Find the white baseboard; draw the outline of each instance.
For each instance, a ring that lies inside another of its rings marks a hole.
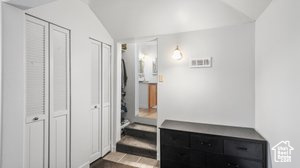
[[[116,147],[117,146],[113,145],[111,150],[112,152],[116,152]]]
[[[89,161],[80,166],[77,168],[90,168],[90,162]]]
[[[160,155],[161,154],[157,153],[157,160],[160,161]]]

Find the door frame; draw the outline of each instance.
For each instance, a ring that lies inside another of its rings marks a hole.
[[[50,25],[53,25],[69,31],[69,42],[68,40],[69,46],[69,62],[68,66],[69,83],[68,81],[69,89],[69,110],[70,108],[69,117],[69,157],[68,159],[69,167],[73,166],[71,160],[72,156],[71,148],[72,128],[71,126],[72,122],[72,84],[72,45],[72,33],[71,29],[65,27],[41,18],[28,13],[24,12],[24,17],[28,16],[34,18],[48,23],[48,30],[49,28],[48,35],[49,39],[50,37]],[[48,45],[48,51],[49,57],[48,59],[50,59],[50,48]],[[48,160],[49,161],[49,157],[50,155],[48,150]],[[50,119],[48,116],[48,121],[50,125]],[[48,67],[48,71],[49,69],[51,67]],[[50,46],[50,41],[48,41],[49,43]],[[48,161],[48,166],[49,164],[50,163]],[[47,60],[49,61],[51,60]],[[48,114],[49,116],[49,113]],[[26,117],[25,118],[26,120]],[[49,140],[49,137],[48,138]],[[48,145],[49,147],[49,144]]]
[[[112,152],[116,151],[115,143],[116,135],[115,131],[117,130],[115,125],[116,117],[115,98],[119,97],[117,96],[116,96],[114,91],[116,82],[115,81],[115,73],[114,69],[115,69],[114,61],[117,60],[114,56],[114,49],[117,48],[110,44],[103,42],[92,37],[89,37],[89,40],[95,41],[101,44],[101,89],[100,87],[101,93],[101,116],[102,114],[102,110],[103,100],[102,96],[103,84],[102,78],[103,74],[103,65],[102,67],[103,62],[103,58],[102,54],[103,50],[103,46],[104,44],[109,46],[110,48],[110,91],[110,129],[109,127],[110,133],[110,151]],[[101,153],[102,155],[102,150]]]
[[[112,129],[113,127],[112,151],[116,151],[116,146],[117,142],[121,140],[121,122],[120,124],[121,118],[121,72],[122,70],[121,66],[122,54],[122,44],[127,43],[138,43],[142,42],[147,41],[157,40],[157,47],[159,43],[159,39],[156,35],[152,37],[136,39],[120,40],[114,43],[114,56],[112,60],[113,66],[112,68],[114,69],[112,72],[114,79],[113,78],[114,83],[112,95],[113,101],[113,108],[112,106],[114,117],[113,115]],[[156,124],[158,121],[159,115],[158,117],[157,115]],[[159,57],[158,53],[156,57]]]

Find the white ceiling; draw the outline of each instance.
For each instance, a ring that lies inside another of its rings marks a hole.
[[[256,20],[265,9],[270,3],[273,0],[221,0],[226,3],[238,11],[239,11],[245,14],[251,18],[255,20]]]
[[[127,39],[165,34],[192,31],[226,26],[246,23],[255,21],[269,4],[272,0],[81,0],[86,3],[87,3],[115,39]],[[56,0],[5,0],[14,5],[21,7],[25,9],[35,7]]]
[[[3,1],[23,9],[27,9],[35,7],[48,3],[55,1],[56,0],[1,0]]]
[[[241,24],[255,21],[269,3],[271,0],[90,0],[90,6],[104,25],[115,39],[123,39],[174,33],[183,32],[220,27],[231,25]]]

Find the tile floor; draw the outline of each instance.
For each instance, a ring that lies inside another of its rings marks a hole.
[[[110,152],[106,157],[105,155],[104,160],[108,160],[113,162],[120,163],[126,165],[135,167],[140,168],[159,168],[159,163],[157,160],[144,157],[140,157],[140,156],[133,155],[117,152]]]
[[[135,167],[126,165],[119,163],[114,162],[107,160],[101,159],[96,161],[90,165],[90,168],[137,168]]]

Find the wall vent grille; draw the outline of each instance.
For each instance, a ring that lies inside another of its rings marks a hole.
[[[211,57],[209,58],[191,58],[190,61],[190,68],[207,68],[212,67],[212,59]]]

